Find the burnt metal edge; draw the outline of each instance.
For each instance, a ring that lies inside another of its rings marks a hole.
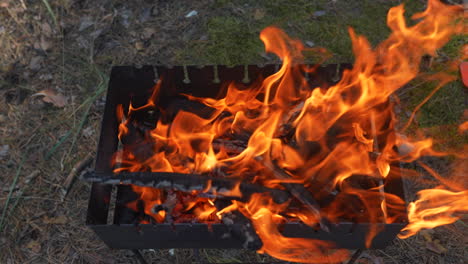
[[[223,224],[183,223],[177,223],[173,224],[165,223],[160,224],[128,224],[98,225],[91,227],[110,248],[121,249],[148,249],[187,248],[243,248],[243,240],[233,237],[229,229],[233,227],[240,228],[240,224],[234,224],[230,226]],[[336,244],[337,248],[356,249],[362,249],[366,248],[365,244],[367,232],[370,227],[370,223],[358,223],[342,222],[331,227],[329,233],[322,230],[315,230],[308,226],[302,223],[295,222],[285,224],[280,227],[284,236],[292,238],[302,238],[315,239],[332,242]],[[373,239],[371,248],[383,248],[390,244],[393,239],[387,239],[390,237],[394,238],[405,225],[401,223],[389,224],[380,223],[376,225],[383,230]]]

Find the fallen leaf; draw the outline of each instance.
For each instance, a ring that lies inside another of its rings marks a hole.
[[[52,36],[52,30],[50,25],[46,22],[45,22],[41,25],[42,33],[48,37]]]
[[[44,59],[42,56],[36,56],[32,58],[29,64],[29,68],[34,71],[36,71],[40,69],[41,68],[41,64]]]
[[[61,215],[57,217],[48,218],[50,217],[45,216],[43,220],[44,223],[47,224],[55,224],[59,225],[60,224],[64,224],[68,223],[68,219],[63,215]]]
[[[44,51],[45,51],[49,50],[52,46],[53,45],[51,41],[43,35],[42,34],[40,41],[40,48]]]
[[[38,241],[34,240],[32,241],[30,241],[27,245],[26,243],[26,248],[30,249],[31,250],[35,253],[39,253],[41,249],[41,245]]]
[[[54,91],[51,89],[46,89],[32,95],[31,97],[42,96],[43,96],[42,100],[45,102],[50,103],[57,107],[64,107],[67,103],[67,98],[63,95]]]
[[[85,16],[80,18],[80,25],[78,30],[81,31],[82,31],[93,25],[94,25],[95,22],[93,21],[92,17],[88,16]]]
[[[426,248],[429,250],[438,254],[443,254],[447,252],[448,250],[439,243],[441,242],[437,239],[431,242],[426,242]]]
[[[264,18],[264,17],[266,13],[263,9],[256,9],[254,12],[254,16],[253,16],[255,20],[259,20],[263,18]]]
[[[430,229],[426,229],[428,230],[424,230],[420,231],[420,233],[424,238],[427,242],[432,242],[433,238],[432,240],[432,235],[434,231]]]

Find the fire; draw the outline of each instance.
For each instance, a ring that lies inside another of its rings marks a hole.
[[[211,185],[201,192],[190,193],[190,201],[174,207],[173,212],[190,212],[201,221],[221,219],[225,213],[237,210],[250,219],[263,243],[261,251],[285,260],[307,262],[339,262],[347,258],[347,251],[336,249],[332,242],[284,237],[279,230],[280,224],[289,221],[301,221],[313,227],[324,218],[336,223],[341,219],[358,219],[372,224],[366,240],[369,247],[379,230],[378,223],[391,223],[406,217],[405,203],[399,196],[384,192],[385,179],[399,173],[398,162],[412,162],[424,155],[445,155],[431,150],[432,140],[428,138],[407,138],[397,132],[397,118],[393,111],[395,92],[418,75],[421,58],[427,54],[435,56],[436,50],[444,45],[453,34],[461,33],[463,29],[458,19],[462,17],[463,8],[443,4],[436,0],[430,0],[425,11],[413,16],[417,23],[409,27],[405,22],[403,4],[388,11],[387,23],[392,32],[388,38],[375,48],[362,36],[349,29],[356,59],[352,70],[345,70],[340,81],[327,89],[310,87],[304,77],[304,72],[315,71],[302,65],[302,52],[307,49],[299,40],[292,39],[278,28],[268,27],[261,32],[260,39],[264,42],[266,51],[276,54],[283,62],[281,68],[274,74],[247,87],[237,83],[229,84],[225,98],[201,98],[185,95],[185,99],[203,104],[211,110],[207,116],[188,111],[179,111],[171,121],[159,119],[152,130],[146,133],[140,141],[125,145],[115,156],[116,172],[127,171],[133,172],[142,171],[208,174],[215,173],[217,177],[228,177],[262,185],[271,188],[284,189],[290,184],[301,184],[317,200],[334,194],[333,201],[325,205],[317,212],[305,207],[298,211],[290,208],[289,203],[275,204],[270,196],[253,195],[249,202],[233,201],[229,207],[217,208],[214,199],[193,197],[210,189]],[[441,189],[421,190],[419,200],[408,205],[409,223],[400,237],[404,238],[412,235],[420,229],[451,223],[458,218],[451,213],[466,210],[467,190],[454,192]],[[166,215],[151,210],[157,205],[164,205],[166,199],[163,190],[131,186],[144,202],[145,213],[152,216],[156,222],[163,222]],[[130,106],[126,115],[121,105],[116,110],[120,121],[119,137],[122,141],[135,126],[131,117],[139,111],[159,108],[154,102],[161,86],[158,82],[147,105],[137,108]],[[241,197],[242,193],[237,186],[225,196]],[[355,186],[356,179],[363,178],[370,186]],[[441,86],[454,78],[433,77],[441,82]],[[136,152],[141,148],[149,150],[150,155],[144,151]],[[466,130],[466,123],[459,129]]]
[[[417,201],[410,203],[408,208],[409,214],[409,225],[403,229],[399,236],[401,238],[406,238],[416,234],[419,230],[433,228],[442,225],[453,223],[459,219],[455,214],[456,213],[468,212],[468,191],[453,192],[448,190],[440,189],[429,189],[418,192],[419,199]]]

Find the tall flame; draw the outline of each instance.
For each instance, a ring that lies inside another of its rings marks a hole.
[[[395,92],[418,75],[421,58],[427,54],[434,56],[437,49],[443,46],[452,35],[463,32],[462,7],[445,5],[436,0],[429,0],[426,11],[412,16],[418,22],[409,27],[405,22],[403,4],[388,11],[387,25],[392,31],[391,36],[373,49],[366,38],[358,35],[350,27],[349,31],[356,59],[352,69],[344,71],[341,81],[327,89],[310,87],[302,74],[315,69],[302,66],[304,46],[299,40],[292,39],[278,28],[268,27],[261,32],[260,39],[264,42],[266,51],[276,54],[283,62],[282,67],[274,74],[246,88],[236,83],[229,84],[226,96],[220,99],[200,98],[186,95],[186,99],[199,102],[212,109],[208,117],[187,111],[180,111],[169,124],[160,119],[142,143],[151,148],[153,155],[140,157],[130,145],[119,153],[121,167],[115,172],[148,170],[156,172],[207,173],[217,170],[232,177],[274,188],[283,188],[281,183],[300,183],[318,200],[334,193],[333,201],[323,206],[320,215],[335,223],[344,218],[363,220],[371,224],[366,244],[371,247],[372,240],[379,231],[378,223],[391,223],[405,217],[405,203],[400,197],[384,192],[386,178],[399,173],[398,162],[412,162],[424,155],[445,155],[431,150],[432,140],[428,138],[408,138],[396,133],[397,118],[393,112]],[[220,217],[225,213],[236,209],[250,219],[263,243],[262,251],[281,259],[312,263],[341,261],[347,257],[347,251],[334,249],[333,242],[284,237],[278,229],[280,224],[292,219],[300,220],[309,225],[314,226],[319,220],[307,210],[292,210],[288,203],[275,204],[270,196],[253,195],[249,202],[232,201],[232,205],[217,212],[211,199],[204,199],[189,203],[184,210],[192,210],[199,219],[208,219],[211,214]],[[409,205],[409,224],[399,237],[405,238],[424,228],[430,228],[455,221],[457,217],[451,214],[466,209],[467,190],[448,191],[440,188],[420,191],[420,199]],[[116,110],[121,123],[119,137],[125,137],[132,125],[130,117],[136,112],[149,107],[158,107],[153,101],[159,89],[159,85],[147,105],[136,109],[131,107],[125,118],[122,107]],[[433,75],[442,85],[454,79],[444,75]],[[133,187],[144,201],[151,192],[145,192],[145,188]],[[355,179],[360,177],[371,183],[368,187],[356,186]],[[153,199],[149,206],[163,203],[162,195]],[[149,213],[157,221],[163,221],[164,216]],[[244,138],[244,145],[231,142],[237,138]],[[459,130],[465,130],[465,123]],[[292,135],[284,138],[285,133]]]

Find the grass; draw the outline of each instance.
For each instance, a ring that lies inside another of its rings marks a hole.
[[[448,125],[450,124],[455,125],[459,123],[460,118],[463,114],[465,106],[464,97],[464,87],[460,82],[455,81],[446,85],[436,92],[430,100],[418,111],[417,116],[418,123],[420,127],[430,127],[444,124]],[[415,107],[431,90],[435,88],[435,84],[429,83],[418,87],[410,91],[409,108],[411,109]]]
[[[56,16],[49,3],[48,0],[42,0],[42,1],[46,8],[48,12],[52,18],[56,27],[58,27],[57,19]]]
[[[20,162],[16,171],[15,177],[13,178],[13,182],[11,183],[7,198],[5,202],[1,216],[0,223],[0,234],[3,232],[4,226],[6,222],[8,213],[9,205],[13,193],[18,181],[21,171],[26,160],[27,155],[24,153],[22,158]]]
[[[369,0],[359,1],[346,1],[334,4],[330,1],[323,0],[311,2],[303,0],[287,1],[274,0],[274,1],[261,0],[254,3],[247,1],[236,1],[235,6],[239,6],[236,13],[230,9],[235,3],[231,1],[215,1],[211,7],[218,15],[209,18],[205,26],[209,41],[203,42],[195,41],[189,44],[186,49],[178,53],[180,60],[202,61],[203,63],[232,65],[241,64],[253,64],[262,62],[261,54],[264,49],[263,44],[258,37],[261,30],[266,27],[273,25],[283,29],[292,37],[305,41],[310,41],[319,46],[327,48],[334,56],[330,62],[351,62],[353,58],[350,39],[348,35],[348,27],[354,28],[358,34],[364,34],[374,46],[386,38],[390,32],[386,25],[386,14],[389,8],[396,5],[398,1],[373,1]],[[419,1],[404,1],[408,18],[413,14],[424,9]],[[325,11],[319,16],[313,16],[318,11]],[[259,11],[263,16],[255,16]]]

